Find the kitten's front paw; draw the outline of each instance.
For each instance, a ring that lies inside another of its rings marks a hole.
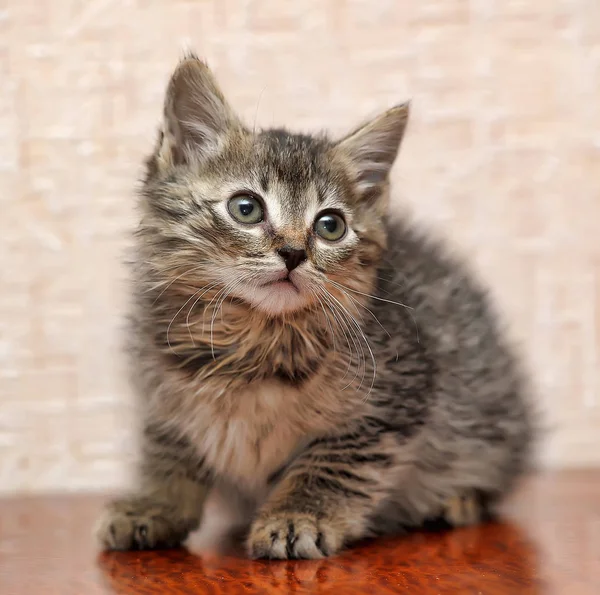
[[[137,550],[171,548],[181,544],[198,524],[196,520],[182,518],[176,508],[167,504],[155,501],[150,498],[141,497],[117,500],[109,504],[104,511],[97,525],[96,536],[102,548],[110,550]]]
[[[310,514],[290,512],[265,513],[253,522],[247,542],[247,546],[250,557],[254,558],[281,559],[318,559],[334,554],[341,548],[342,538],[331,525]]]

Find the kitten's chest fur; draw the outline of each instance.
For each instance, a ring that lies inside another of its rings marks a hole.
[[[235,385],[243,386],[260,381],[278,380],[285,385],[300,387],[312,381],[328,363],[333,339],[324,322],[317,317],[304,317],[283,321],[266,318],[235,304],[222,304],[216,312],[213,304],[209,304],[203,308],[197,306],[192,318],[186,315],[185,309],[179,311],[179,316],[169,310],[161,314],[162,319],[157,326],[164,331],[157,336],[157,345],[169,362],[186,373],[200,379],[208,379],[212,382],[222,381],[221,387]],[[172,321],[164,325],[165,320]]]
[[[169,366],[168,385],[177,389],[157,400],[158,416],[175,422],[211,471],[236,483],[247,492],[259,494],[266,486],[269,477],[290,459],[296,451],[314,436],[330,431],[351,408],[353,399],[339,400],[339,369],[347,363],[329,349],[331,338],[321,326],[310,321],[295,320],[284,324],[259,317],[248,316],[248,310],[240,312],[233,305],[216,318],[202,317],[213,322],[212,327],[208,329],[200,324],[171,325],[168,344],[158,343],[162,355],[177,366]]]
[[[195,414],[182,421],[186,426],[186,433],[210,469],[240,486],[244,491],[257,494],[264,490],[268,482],[268,478],[290,459],[294,452],[306,442],[312,430],[299,414],[302,396],[300,390],[272,380],[256,382],[236,390],[234,399],[227,398],[227,406],[218,401],[199,404]]]

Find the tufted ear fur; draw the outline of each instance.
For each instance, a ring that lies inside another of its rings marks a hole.
[[[409,114],[409,102],[392,108],[360,127],[338,142],[336,148],[351,165],[356,175],[356,182],[359,194],[364,196],[371,195],[387,182],[389,173],[398,153],[401,142],[404,135]]]
[[[155,165],[159,168],[201,160],[203,156],[219,151],[228,132],[233,129],[241,129],[242,125],[225,99],[214,77],[206,64],[191,54],[181,61],[172,76],[167,89],[164,106],[164,117],[155,158]]]

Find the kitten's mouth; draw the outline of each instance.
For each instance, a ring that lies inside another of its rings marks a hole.
[[[260,285],[261,287],[277,289],[290,289],[299,292],[299,289],[292,279],[290,277],[289,273],[286,272],[285,274],[281,274],[277,276],[277,278],[270,280]]]
[[[258,287],[254,286],[256,290],[248,292],[246,298],[250,303],[271,315],[277,315],[303,309],[310,301],[304,288],[303,277],[294,271],[280,270],[265,273]]]
[[[291,279],[287,278],[278,280],[269,282],[263,286],[265,287],[280,288],[289,288],[298,291],[298,289]]]

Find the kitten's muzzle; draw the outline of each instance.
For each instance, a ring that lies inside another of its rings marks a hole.
[[[261,287],[274,286],[281,284],[288,284],[298,290],[296,283],[292,280],[291,276],[290,271],[286,269],[283,269],[275,274],[269,275],[269,279],[260,285]]]
[[[303,262],[307,259],[307,255],[305,249],[295,249],[288,247],[283,247],[277,251],[283,260],[288,271],[292,272],[291,271],[299,266]]]

